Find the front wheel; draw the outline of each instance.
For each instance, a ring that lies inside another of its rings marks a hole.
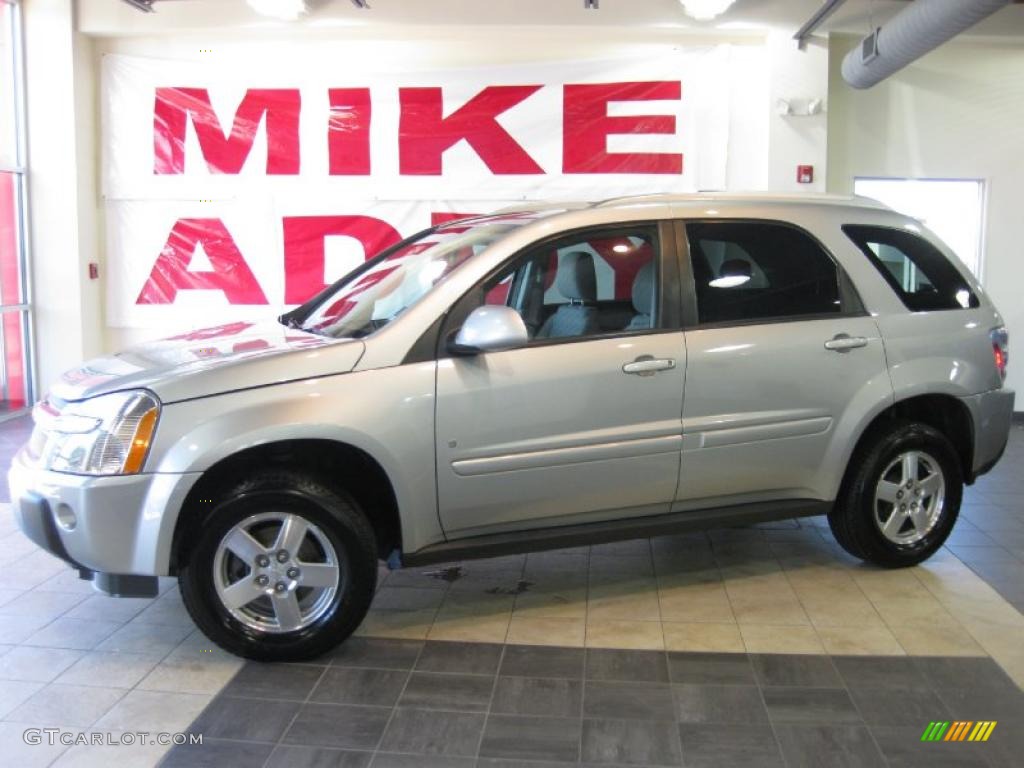
[[[878,435],[854,457],[849,480],[829,517],[830,526],[839,544],[852,555],[885,567],[905,567],[920,563],[936,552],[949,536],[958,515],[963,491],[963,474],[956,451],[946,437],[928,425],[912,422],[899,422]]]
[[[300,471],[276,470],[229,485],[212,500],[214,505],[195,533],[197,537],[178,575],[183,600],[194,621],[210,639],[233,654],[264,661],[295,661],[317,657],[350,635],[366,614],[375,589],[377,569],[376,541],[368,519],[349,496]]]

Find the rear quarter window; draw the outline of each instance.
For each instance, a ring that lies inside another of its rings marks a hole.
[[[916,312],[974,308],[980,305],[979,299],[961,273],[938,248],[925,238],[908,230],[864,225],[846,225],[842,229],[871,262],[909,310]]]

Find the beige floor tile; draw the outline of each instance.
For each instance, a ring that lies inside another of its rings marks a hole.
[[[17,708],[8,714],[6,719],[16,722],[29,723],[36,727],[69,727],[86,728],[91,726],[111,709],[127,692],[123,689],[52,684],[38,691]]]
[[[139,653],[147,655],[163,655],[171,651],[186,637],[194,631],[194,625],[182,626],[161,625],[142,623],[138,617],[114,633],[96,647],[96,650]]]
[[[731,607],[738,623],[743,624],[770,625],[810,625],[810,620],[794,593],[781,591],[777,594],[766,593],[760,590],[737,590],[726,585]]]
[[[242,666],[243,660],[228,655],[223,652],[190,652],[179,654],[173,654],[155,667],[136,687],[141,690],[151,690],[201,694],[214,694],[220,691]]]
[[[44,687],[45,683],[38,681],[19,681],[5,680],[0,683],[0,718],[4,718],[8,713],[14,710],[33,695]]]
[[[592,556],[589,562],[589,584],[618,583],[628,579],[646,580],[655,578],[653,562],[650,556],[643,558],[630,557]]]
[[[139,623],[179,626],[193,626],[193,623],[182,601],[178,590],[174,589],[163,595],[142,611],[134,620]]]
[[[1024,617],[1008,602],[997,595],[992,599],[988,600],[957,597],[946,599],[942,604],[949,613],[962,624],[974,622],[996,625],[1015,630],[1018,637],[1024,630]]]
[[[375,595],[372,605],[374,609],[394,611],[411,611],[429,609],[436,609],[443,601],[445,593],[437,589],[410,587],[393,587],[383,586]]]
[[[433,610],[411,612],[395,612],[370,610],[354,633],[359,636],[420,640],[425,639],[437,612]]]
[[[739,626],[747,653],[783,653],[806,654],[822,654],[826,651],[813,627],[760,625],[749,624]]]
[[[126,695],[103,717],[95,725],[96,729],[181,732],[190,724],[212,699],[211,695],[203,695],[167,692],[133,690]]]
[[[965,622],[965,628],[984,650],[989,655],[1013,678],[1018,685],[1024,688],[1024,629],[980,621]]]
[[[817,626],[817,633],[829,654],[837,655],[905,655],[905,651],[890,630],[884,626],[859,627],[847,626]]]
[[[49,765],[68,748],[57,739],[53,745],[44,739],[40,744],[26,744],[24,738],[25,728],[36,724],[11,723],[0,723],[0,753],[3,757],[4,765],[15,766],[19,768],[43,768]]]
[[[94,651],[86,654],[66,670],[55,680],[60,683],[85,686],[96,685],[121,688],[132,688],[152,670],[160,660],[158,657],[141,654],[104,652]]]
[[[498,614],[487,614],[450,612],[443,615],[439,613],[427,634],[427,638],[431,640],[501,643],[505,642],[508,632],[511,616],[511,611]]]
[[[616,620],[657,621],[661,619],[657,582],[652,579],[630,579],[619,583],[610,583],[591,586],[588,597],[587,615],[589,619]]]
[[[128,622],[143,610],[151,606],[156,601],[149,598],[116,598],[101,594],[96,594],[81,602],[65,614],[66,618],[107,621],[122,623]]]
[[[675,651],[718,652],[743,652],[745,648],[739,628],[735,623],[691,623],[666,621],[662,623],[666,650]]]
[[[590,558],[613,557],[624,557],[644,559],[650,557],[651,551],[651,544],[650,539],[634,539],[595,545],[590,547]]]
[[[729,599],[723,584],[717,581],[703,584],[674,584],[662,580],[659,590],[661,617],[663,621],[736,623]]]
[[[0,658],[0,680],[13,680],[50,682],[78,660],[83,655],[83,651],[29,646],[15,646]]]
[[[171,747],[145,743],[134,743],[127,745],[117,743],[109,745],[77,745],[71,747],[52,764],[52,768],[109,768],[113,766],[140,768],[158,765],[162,757],[169,751]],[[111,739],[123,738],[120,732],[111,732]]]
[[[872,602],[878,599],[884,600],[888,599],[912,597],[927,594],[923,584],[917,577],[913,569],[883,570],[877,570],[865,565],[862,569],[853,571],[851,575],[853,579]]]
[[[785,582],[785,575],[777,559],[769,560],[748,560],[730,564],[720,567],[721,578],[728,584],[747,585],[757,586],[763,584],[768,584]]]
[[[539,590],[561,590],[586,589],[589,582],[589,575],[585,565],[580,571],[561,571],[538,568],[534,570],[528,570],[522,581],[528,582],[528,591]]]
[[[474,614],[485,616],[500,613],[511,613],[515,602],[515,596],[510,594],[492,594],[476,592],[457,592],[453,591],[448,593],[438,609],[438,615],[449,613]]]
[[[585,640],[586,622],[581,618],[565,618],[525,616],[514,613],[510,622],[506,642],[513,644],[561,646],[572,647],[583,647]]]
[[[640,649],[661,650],[665,647],[661,621],[633,621],[597,620],[588,622],[586,628],[586,647],[599,648]]]
[[[965,628],[959,625],[941,625],[922,623],[921,624],[896,626],[890,625],[890,629],[908,655],[925,656],[986,656],[984,649],[974,639]]]
[[[903,597],[873,598],[872,603],[885,622],[889,626],[926,624],[936,626],[956,626],[958,622],[941,603],[940,603],[926,591],[922,594],[910,597]]]
[[[873,605],[851,581],[848,586],[828,585],[813,587],[805,585],[796,588],[798,599],[815,627],[827,626],[842,627],[883,627],[883,620]]]
[[[515,616],[534,618],[570,618],[581,619],[585,618],[587,609],[587,590],[584,586],[579,588],[560,590],[537,590],[533,589],[516,596],[513,611]]]

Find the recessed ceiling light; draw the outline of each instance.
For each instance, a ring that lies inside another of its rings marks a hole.
[[[710,20],[722,14],[733,4],[734,0],[680,0],[686,14],[697,20]]]
[[[247,0],[249,6],[258,14],[287,21],[294,21],[307,12],[306,0]]]

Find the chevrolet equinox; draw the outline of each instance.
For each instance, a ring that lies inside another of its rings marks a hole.
[[[919,223],[863,198],[685,195],[527,206],[434,227],[386,250],[267,326],[236,323],[146,344],[89,362],[66,374],[34,409],[35,430],[9,472],[15,512],[23,532],[110,595],[156,595],[157,576],[176,576],[190,616],[213,641],[236,654],[263,660],[295,660],[319,655],[354,632],[374,597],[379,561],[408,566],[823,514],[841,547],[857,557],[888,568],[918,564],[943,545],[957,518],[964,486],[996,464],[1007,442],[1015,395],[1005,387],[1008,339],[1002,319],[979,284],[949,249]]]

